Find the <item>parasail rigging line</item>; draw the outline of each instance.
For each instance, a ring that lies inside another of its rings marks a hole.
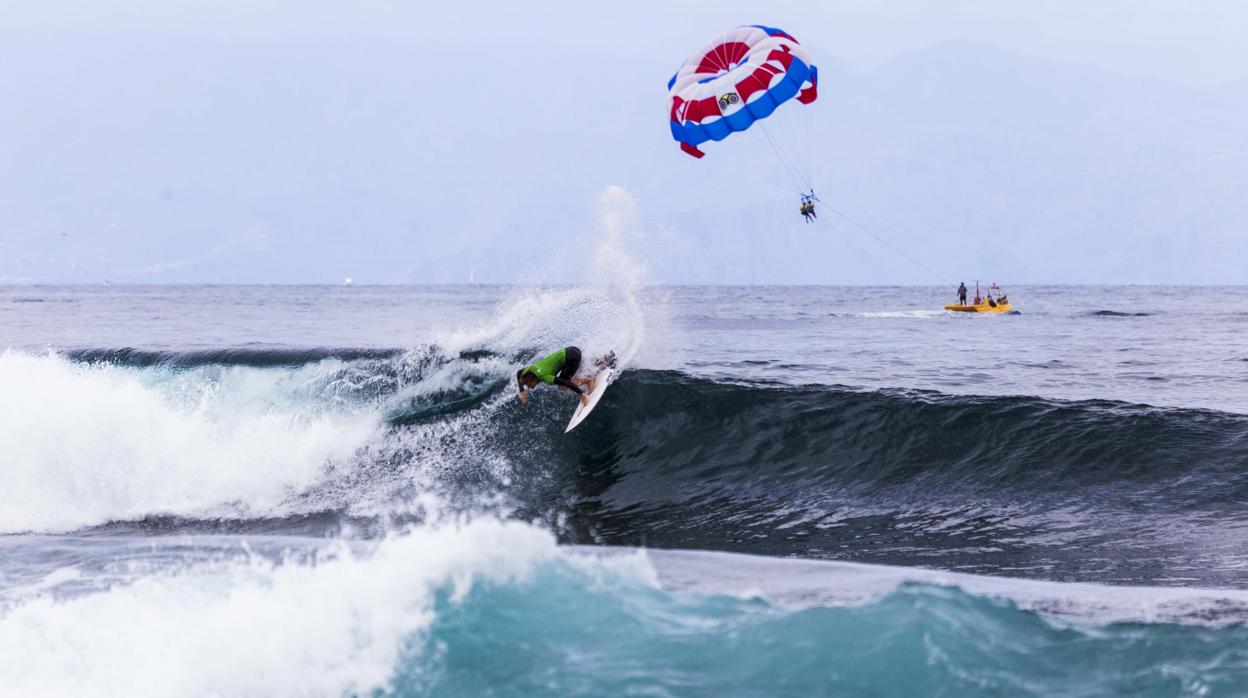
[[[943,284],[951,285],[951,282],[929,267],[850,217],[838,210],[820,202],[825,210],[830,211],[860,231],[868,235],[931,275]]]
[[[756,124],[790,178],[799,192],[803,193],[813,189],[809,178],[803,175],[800,168],[791,161],[775,138],[765,123],[757,122]]]

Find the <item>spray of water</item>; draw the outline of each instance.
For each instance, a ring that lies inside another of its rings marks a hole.
[[[622,367],[635,358],[654,322],[643,299],[647,277],[646,268],[629,249],[644,244],[645,234],[635,197],[621,186],[608,186],[598,196],[598,222],[565,248],[537,255],[527,280],[504,297],[495,319],[488,327],[448,334],[441,343],[452,350],[487,349],[523,361],[560,346],[579,345],[590,359],[614,350]],[[571,286],[553,284],[554,278],[564,278],[565,270],[575,270],[581,283]]]

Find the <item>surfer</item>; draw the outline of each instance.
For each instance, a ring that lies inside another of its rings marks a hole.
[[[568,346],[551,353],[534,363],[519,370],[516,375],[519,391],[520,402],[527,404],[527,391],[536,387],[539,381],[575,392],[584,406],[588,401],[588,395],[593,389],[593,379],[574,377],[581,364],[581,350],[574,346]],[[588,385],[588,389],[581,388]]]

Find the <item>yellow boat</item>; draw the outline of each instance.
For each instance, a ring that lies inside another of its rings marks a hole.
[[[945,305],[944,309],[948,311],[972,313],[1006,314],[1016,312],[998,285],[994,282],[989,288],[987,293],[981,298],[979,282],[976,280],[975,301],[969,304],[957,304]],[[995,292],[996,298],[992,298]]]
[[[988,304],[986,300],[977,305],[968,304],[964,305],[953,304],[944,306],[945,310],[958,312],[979,313],[1009,313],[1014,312],[1011,303],[999,303],[994,306]]]

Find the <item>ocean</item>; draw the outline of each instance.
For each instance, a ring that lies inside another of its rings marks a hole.
[[[1248,288],[1007,286],[1018,315],[974,316],[944,312],[955,287],[654,287],[629,272],[577,286],[0,286],[0,689],[12,696],[1237,696],[1248,690]],[[579,345],[588,358],[615,350],[623,371],[586,423],[564,435],[575,401],[547,387],[522,406],[515,398],[515,369],[563,345]]]

